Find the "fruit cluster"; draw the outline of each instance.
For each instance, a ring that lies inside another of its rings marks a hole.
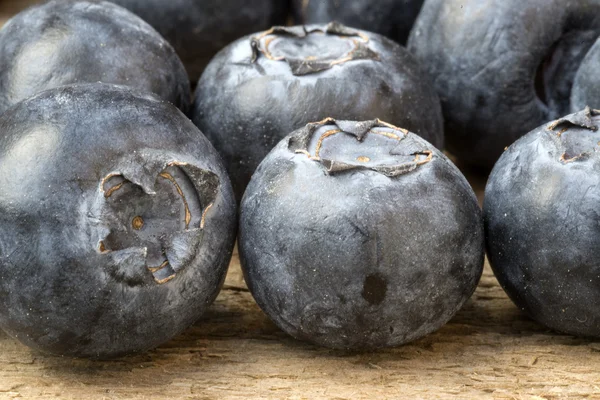
[[[600,312],[587,305],[600,298],[600,260],[595,251],[600,244],[600,113],[586,106],[600,106],[600,17],[600,1],[517,0],[289,0],[169,0],[51,0],[15,15],[0,32],[0,327],[23,343],[45,352],[78,357],[106,358],[147,350],[166,342],[195,322],[219,294],[237,237],[244,277],[257,303],[280,328],[295,337],[332,348],[365,349],[400,345],[429,334],[447,323],[473,294],[482,273],[485,249],[500,283],[518,306],[549,328],[578,335],[600,336]],[[466,178],[442,151],[445,146],[463,164],[492,169],[482,211]],[[288,11],[299,25],[285,26]]]

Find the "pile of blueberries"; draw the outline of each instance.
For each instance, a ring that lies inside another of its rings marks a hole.
[[[166,342],[198,320],[220,292],[237,238],[244,277],[259,306],[280,328],[294,337],[332,348],[365,349],[400,345],[427,335],[446,324],[472,295],[482,274],[485,249],[500,283],[518,306],[550,329],[582,336],[600,336],[600,311],[593,306],[600,296],[600,113],[587,106],[600,106],[600,0],[289,0],[113,0],[52,0],[16,14],[0,31],[0,328],[27,345],[52,354],[103,359],[148,350]],[[491,170],[482,211],[468,181],[442,151],[445,147],[462,165]]]

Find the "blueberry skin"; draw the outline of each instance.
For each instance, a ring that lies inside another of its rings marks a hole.
[[[516,305],[535,320],[554,330],[576,335],[600,337],[600,311],[594,305],[600,301],[600,257],[597,250],[600,243],[600,178],[597,172],[600,167],[599,147],[600,135],[597,130],[600,118],[596,113],[588,109],[535,129],[514,143],[501,157],[492,172],[485,191],[484,212],[487,252],[492,267],[500,283]]]
[[[271,26],[285,24],[288,6],[286,0],[132,0],[110,0],[137,14],[151,25],[172,44],[185,65],[191,81],[196,83],[210,59],[220,50],[235,40],[245,35],[268,28]]]
[[[600,81],[596,77],[599,70],[600,72],[600,40],[597,40],[592,47],[587,53],[576,73],[573,83],[573,87],[571,95],[571,112],[576,112],[588,106],[595,108],[600,108]]]
[[[227,175],[215,150],[197,128],[175,107],[151,95],[133,91],[129,88],[104,84],[83,84],[51,89],[18,104],[0,117],[0,170],[3,175],[0,184],[0,327],[28,346],[46,352],[67,356],[105,358],[147,350],[167,341],[196,321],[217,295],[224,279],[234,243],[236,226],[236,207]]]
[[[248,186],[240,207],[240,234],[238,243],[245,279],[257,303],[276,325],[292,336],[331,348],[350,349],[365,349],[399,345],[419,338],[440,328],[457,312],[474,291],[482,273],[484,257],[484,241],[481,211],[474,194],[467,181],[453,164],[430,144],[416,135],[395,130],[386,130],[406,137],[398,144],[368,144],[371,130],[362,144],[349,134],[346,143],[322,142],[336,155],[330,159],[309,158],[305,149],[296,149],[294,144],[307,130],[300,130],[283,139],[262,162]],[[341,126],[344,132],[354,131],[360,135],[368,131],[353,122],[338,121],[320,125],[314,134],[319,135]],[[353,161],[358,154],[357,160],[387,160],[379,168],[364,167]]]
[[[447,148],[464,163],[491,169],[506,147],[537,126],[571,112],[569,101],[574,77],[582,60],[600,34],[600,0],[565,1],[559,0],[426,0],[409,38],[408,47],[431,76],[442,102],[447,140]]]
[[[292,0],[292,9],[296,23],[302,24],[309,23],[327,23],[331,21],[338,21],[348,26],[378,33],[394,40],[402,44],[406,43],[411,29],[425,0],[379,0],[375,1],[363,0]]]
[[[372,51],[377,59],[354,59],[314,73],[295,72],[292,68],[309,64],[309,56],[316,57],[316,63],[309,68],[321,69],[318,62],[333,59],[340,60],[344,58],[344,48],[355,41],[364,42],[360,36],[314,33],[300,39],[284,32],[265,37],[275,39],[274,55],[287,56],[289,60],[274,60],[261,53],[253,54],[252,40],[266,33],[247,36],[228,46],[213,59],[203,74],[196,90],[191,118],[219,151],[229,172],[237,199],[240,200],[254,170],[271,149],[287,134],[311,122],[328,118],[368,120],[378,118],[406,128],[421,135],[439,148],[443,147],[443,123],[439,98],[414,59],[403,47],[380,35],[357,30],[349,31],[368,38],[368,43],[361,43],[367,51]],[[287,28],[298,32],[306,31],[346,30],[343,26],[312,25]],[[259,40],[258,46],[265,46]]]
[[[141,90],[152,92],[175,105],[185,112],[189,111],[191,100],[191,90],[185,69],[174,50],[152,27],[130,12],[107,1],[85,1],[57,0],[32,7],[16,15],[5,24],[0,31],[0,114],[14,104],[44,90],[70,84],[100,82],[125,85]]]

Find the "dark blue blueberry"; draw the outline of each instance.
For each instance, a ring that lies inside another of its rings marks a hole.
[[[534,319],[552,329],[576,335],[600,337],[600,310],[596,306],[600,301],[600,179],[598,172],[600,167],[600,117],[597,112],[588,109],[536,128],[509,147],[494,167],[485,191],[484,214],[488,257],[498,280],[517,306]]]
[[[195,322],[216,296],[224,279],[234,243],[236,223],[236,207],[228,178],[217,153],[205,137],[177,108],[151,95],[133,91],[129,88],[104,84],[84,84],[48,90],[16,105],[0,117],[0,247],[0,328],[30,347],[61,355],[104,358],[150,349],[170,339]]]
[[[461,173],[439,150],[418,136],[380,121],[355,122],[328,120],[298,130],[280,142],[259,166],[248,187],[241,203],[239,249],[246,281],[259,306],[284,331],[297,338],[333,348],[360,349],[399,345],[419,338],[440,328],[457,312],[474,291],[482,273],[484,257],[484,239],[481,212],[473,191]]]
[[[587,52],[600,35],[600,1],[528,0],[426,0],[411,33],[408,47],[431,76],[442,102],[448,150],[454,154],[464,163],[491,169],[507,146],[537,126],[572,112],[570,104],[575,76]],[[585,104],[579,104],[574,111],[584,108]],[[596,71],[588,77],[597,75]]]

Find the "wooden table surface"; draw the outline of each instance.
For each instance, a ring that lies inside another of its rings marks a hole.
[[[32,351],[0,332],[0,398],[67,399],[141,399],[162,398],[185,399],[346,399],[453,398],[534,399],[600,398],[600,343],[553,333],[525,317],[507,298],[487,265],[481,282],[474,296],[449,324],[436,333],[403,347],[363,354],[329,350],[296,341],[277,329],[258,308],[244,284],[236,254],[233,259],[225,286],[216,302],[202,320],[170,342],[146,354],[105,362],[97,362],[49,356]],[[0,24],[28,1],[0,0]],[[481,199],[485,178],[469,173],[470,179]]]

